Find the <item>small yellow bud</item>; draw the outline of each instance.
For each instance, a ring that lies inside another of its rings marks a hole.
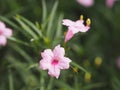
[[[76,67],[74,67],[73,70],[75,73],[78,73],[78,70],[80,70]]]
[[[92,21],[88,18],[86,21],[86,25],[89,26],[90,26],[91,22]]]
[[[18,14],[16,14],[16,18],[19,19],[20,17],[20,15]]]
[[[85,72],[85,77],[84,77],[86,82],[90,82],[91,80],[91,75],[88,71],[86,74]]]
[[[80,20],[83,20],[84,16],[82,15],[80,15]]]
[[[50,42],[49,38],[44,38],[44,42],[48,45]]]
[[[102,58],[100,57],[96,57],[94,62],[96,66],[100,66],[102,62]]]

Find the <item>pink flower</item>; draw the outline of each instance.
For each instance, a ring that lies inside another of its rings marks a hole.
[[[57,45],[54,49],[53,51],[50,49],[43,50],[45,51],[41,53],[42,59],[40,61],[40,68],[43,70],[48,70],[48,73],[50,76],[58,78],[60,74],[60,69],[68,69],[69,68],[69,64],[71,61],[69,58],[65,57],[64,58],[65,52],[64,48],[60,47],[60,45]]]
[[[13,36],[12,35],[12,30],[10,28],[6,28],[5,24],[4,23],[0,21],[0,44],[1,46],[5,46],[7,42],[7,37]]]
[[[86,7],[89,7],[93,5],[94,4],[94,0],[77,0],[78,3]]]
[[[64,19],[62,24],[66,26],[68,26],[68,30],[65,37],[65,42],[66,42],[71,39],[74,35],[75,34],[79,32],[85,32],[89,30],[90,28],[90,19],[87,19],[86,24],[87,24],[85,27],[84,22],[81,18],[81,20],[74,21],[76,22],[66,19]],[[83,16],[82,17],[83,19]]]
[[[116,0],[106,0],[106,6],[110,8],[113,7],[114,4]]]

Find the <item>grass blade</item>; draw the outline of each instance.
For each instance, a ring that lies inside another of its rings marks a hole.
[[[43,12],[42,18],[42,22],[44,22],[47,16],[47,9],[45,0],[42,0],[42,12],[43,10],[42,14]]]
[[[16,52],[17,52],[26,60],[30,63],[34,62],[33,61],[33,60],[24,50],[19,47],[15,45],[12,47]]]
[[[35,39],[38,39],[37,35],[29,28],[31,27],[29,27],[21,20],[20,20],[19,16],[14,19],[20,24],[23,29]]]
[[[57,81],[56,79],[55,84],[56,85],[60,87],[64,87],[65,89],[66,90],[75,90],[73,88],[62,81]]]
[[[47,29],[47,33],[46,34],[48,38],[51,38],[51,31],[53,23],[53,22],[55,15],[56,10],[58,5],[58,0],[56,0],[56,1],[51,12],[49,19],[49,21]]]
[[[13,37],[9,37],[8,39],[12,41],[16,42],[23,45],[30,47],[31,46],[27,43],[17,39]]]
[[[31,22],[25,18],[21,16],[20,15],[21,20],[22,20],[32,28],[41,38],[42,36],[42,34],[40,30]]]
[[[85,86],[80,89],[83,90],[87,90],[96,89],[102,87],[103,87],[107,84],[103,83],[93,83],[95,84],[90,84]]]
[[[87,73],[89,71],[87,71],[82,67],[76,63],[75,62],[71,62],[71,66],[72,64],[74,66]]]
[[[21,31],[21,28],[20,28],[14,23],[8,19],[2,16],[0,16],[0,20],[2,20],[10,25],[16,29],[17,29]]]
[[[59,38],[61,36],[62,28],[62,24],[63,14],[61,14],[58,19],[57,29],[56,34],[56,36],[54,37]]]
[[[14,90],[13,79],[12,73],[10,69],[9,70],[9,90]]]

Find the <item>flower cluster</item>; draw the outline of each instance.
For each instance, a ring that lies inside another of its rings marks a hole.
[[[7,42],[7,37],[11,37],[12,35],[12,30],[11,29],[6,27],[4,23],[0,21],[0,46],[5,46]]]
[[[65,55],[65,51],[63,47],[60,47],[60,45],[57,45],[54,49],[53,51],[50,49],[43,50],[45,51],[41,53],[42,59],[40,61],[40,69],[44,70],[48,70],[48,73],[50,76],[58,78],[60,75],[60,70],[65,69],[67,69],[71,66],[69,65],[71,61],[68,57],[63,56]],[[64,19],[62,24],[66,26],[68,26],[68,30],[66,34],[65,39],[64,41],[66,42],[72,38],[74,34],[78,33],[79,32],[85,32],[89,30],[90,28],[90,23],[91,23],[90,19],[87,19],[86,21],[86,25],[84,25],[84,22],[82,14],[80,17],[80,20],[75,21],[75,22],[71,20],[67,19]]]

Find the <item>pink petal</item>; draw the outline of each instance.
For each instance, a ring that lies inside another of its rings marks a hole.
[[[73,30],[68,30],[65,37],[65,42],[69,41],[74,35],[75,34],[71,31]]]
[[[89,7],[93,5],[94,4],[94,0],[77,0],[78,3],[86,7]]]
[[[8,28],[5,28],[3,34],[4,36],[8,37],[12,36],[12,30]]]
[[[5,28],[5,24],[1,21],[0,22],[0,28]]]
[[[64,19],[62,24],[68,26],[70,26],[74,24],[75,22],[72,21],[68,19]]]
[[[4,33],[5,27],[0,27],[0,35],[3,35]]]
[[[74,27],[69,27],[70,31],[71,29],[74,34],[80,32],[86,32],[91,28],[89,26],[81,25],[82,26]]]
[[[60,69],[56,66],[51,66],[53,67],[49,68],[48,73],[50,76],[55,77],[58,79],[58,78],[60,74]]]
[[[116,0],[106,0],[106,6],[110,8],[113,7],[114,4]]]
[[[74,26],[69,27],[69,29],[71,29],[72,30],[74,34],[79,32],[80,30],[79,29],[83,27],[84,27],[86,26],[82,23],[85,21],[81,20],[79,20],[75,22]]]
[[[82,29],[81,27],[79,31],[82,32],[86,32],[91,28],[88,26],[84,26]]]
[[[49,59],[47,60],[48,59],[44,59],[40,60],[39,64],[40,62],[40,67],[42,70],[46,70],[50,68],[51,67],[51,63]]]
[[[1,35],[0,36],[0,44],[1,46],[5,46],[7,42],[6,37]]]
[[[78,20],[75,22],[76,26],[80,26],[83,25],[84,21],[82,20]]]
[[[58,45],[54,48],[53,52],[54,54],[54,58],[58,59],[64,56],[65,55],[65,51],[64,48],[60,47],[60,45]]]
[[[72,31],[73,35],[74,34],[78,33],[80,28],[82,27],[79,26],[72,26],[68,28],[68,29]]]
[[[63,58],[59,61],[58,67],[61,69],[68,69],[69,67],[69,63],[72,61],[68,58],[65,57]]]
[[[43,50],[45,51],[41,53],[42,58],[46,58],[46,60],[49,59],[51,60],[53,57],[53,51],[52,53],[51,49],[45,49],[47,50]]]

